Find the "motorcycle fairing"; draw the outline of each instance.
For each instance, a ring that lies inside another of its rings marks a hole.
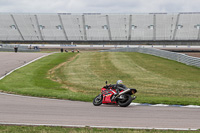
[[[116,103],[116,101],[111,101],[111,98],[114,93],[116,93],[116,91],[111,89],[102,88],[101,92],[103,95],[103,99],[102,103],[104,104],[109,103]]]

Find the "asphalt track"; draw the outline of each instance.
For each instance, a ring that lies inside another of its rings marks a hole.
[[[154,128],[157,129],[172,129],[179,130],[196,129],[200,129],[200,109],[198,108],[169,107],[164,107],[142,106],[132,105],[128,107],[124,108],[113,105],[103,105],[96,107],[91,104],[93,103],[64,100],[60,100],[43,98],[39,98],[0,93],[0,124],[7,124],[42,125],[63,126],[82,127],[86,126],[95,127],[106,127],[110,128],[114,127],[143,129],[143,128],[150,129]],[[11,59],[9,56],[15,57],[16,62],[11,61],[10,66],[13,66],[18,67],[19,63],[24,61],[28,62],[28,56],[33,56],[32,54],[25,54],[26,58],[22,56],[16,56],[22,53],[14,53],[10,54],[4,53],[0,53],[1,61],[0,67],[6,65],[3,63],[9,64],[7,60]],[[8,66],[9,70],[4,69],[0,69],[0,73],[4,73],[10,70]],[[34,55],[34,59],[35,58],[39,57]],[[2,55],[5,54],[6,56]]]
[[[4,76],[6,74],[12,70],[25,64],[28,62],[29,62],[34,59],[35,59],[44,55],[48,55],[45,53],[21,53],[17,52],[19,53],[9,52],[0,52],[0,77]]]

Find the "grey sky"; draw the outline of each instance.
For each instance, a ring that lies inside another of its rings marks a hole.
[[[160,12],[200,12],[200,7],[199,9],[200,1],[200,0],[0,0],[0,12],[24,13],[139,13]]]

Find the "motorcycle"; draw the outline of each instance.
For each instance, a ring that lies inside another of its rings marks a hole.
[[[101,94],[100,94],[94,98],[93,103],[94,106],[100,106],[102,104],[116,104],[120,106],[121,107],[125,107],[129,106],[132,101],[136,99],[135,92],[136,94],[137,90],[132,88],[129,88],[122,90],[121,89],[118,95],[116,90],[115,90],[113,85],[107,85],[107,80],[106,82],[106,86],[104,86],[101,90]]]

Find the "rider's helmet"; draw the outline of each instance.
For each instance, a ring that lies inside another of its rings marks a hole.
[[[118,80],[116,84],[122,84],[123,83],[122,80]]]

